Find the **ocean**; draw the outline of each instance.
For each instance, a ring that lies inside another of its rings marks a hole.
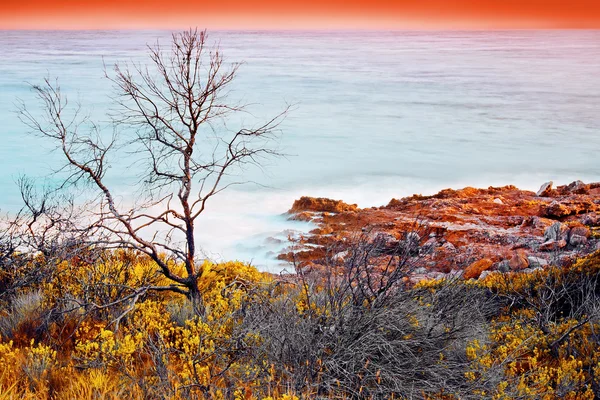
[[[209,42],[219,44],[227,62],[244,62],[231,86],[231,98],[249,103],[248,122],[274,116],[291,103],[292,109],[281,125],[282,134],[277,146],[286,156],[268,161],[263,167],[246,170],[246,179],[253,184],[234,187],[215,198],[199,221],[198,240],[207,257],[217,260],[237,259],[251,261],[264,270],[278,271],[283,267],[273,258],[285,245],[286,236],[311,229],[309,225],[287,221],[283,215],[301,195],[331,197],[364,207],[386,205],[390,199],[419,193],[432,194],[444,188],[483,187],[511,184],[534,191],[547,180],[561,185],[577,179],[600,182],[600,31],[487,31],[311,32],[209,31]],[[21,205],[16,179],[22,175],[53,181],[52,172],[61,167],[61,159],[48,142],[31,135],[15,114],[18,102],[26,102],[36,112],[30,84],[40,83],[45,77],[57,78],[72,102],[79,101],[92,119],[106,123],[108,111],[114,112],[113,92],[103,73],[115,63],[147,63],[147,44],[169,45],[170,33],[165,31],[0,31],[0,211],[14,214]],[[114,159],[108,178],[124,203],[132,193],[136,174],[127,157]]]

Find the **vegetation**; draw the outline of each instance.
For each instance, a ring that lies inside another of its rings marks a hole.
[[[568,267],[557,267],[534,273],[494,273],[480,281],[426,281],[410,286],[404,278],[410,269],[400,252],[389,256],[390,269],[372,268],[373,257],[382,260],[375,243],[358,242],[343,264],[324,270],[298,270],[298,275],[273,277],[239,261],[220,264],[203,263],[204,275],[197,280],[206,312],[198,314],[186,296],[176,292],[137,291],[130,288],[164,285],[166,278],[156,268],[151,256],[129,250],[94,251],[79,249],[74,257],[62,260],[38,254],[2,253],[2,314],[0,318],[0,392],[3,398],[219,398],[270,399],[316,398],[539,399],[595,399],[600,392],[600,285],[600,254],[594,254]],[[183,263],[169,266],[175,271],[186,268]],[[44,265],[45,276],[35,272]]]

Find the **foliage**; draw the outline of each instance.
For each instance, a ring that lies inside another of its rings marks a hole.
[[[526,399],[595,399],[600,393],[600,286],[600,253],[596,253],[567,267],[555,267],[532,274],[491,274],[483,283],[502,299],[505,306],[500,314],[490,324],[489,336],[484,344],[474,340],[467,349],[467,355],[474,361],[472,370],[465,375],[471,380],[486,380],[490,382],[489,395],[499,399],[521,398]]]
[[[322,398],[533,399],[594,399],[600,392],[599,294],[600,254],[593,255],[570,266],[533,273],[491,274],[482,281],[427,281],[411,287],[400,278],[379,301],[377,289],[360,298],[356,287],[367,278],[365,266],[355,264],[364,257],[349,257],[347,264],[325,271],[299,271],[299,275],[274,277],[241,262],[203,263],[204,273],[198,283],[207,311],[199,316],[185,296],[174,292],[139,292],[132,288],[165,283],[151,258],[131,251],[119,250],[98,254],[93,258],[73,258],[55,264],[54,278],[22,287],[10,296],[0,321],[3,328],[0,343],[0,398],[113,399],[171,398],[276,399]],[[348,272],[362,270],[359,276]]]

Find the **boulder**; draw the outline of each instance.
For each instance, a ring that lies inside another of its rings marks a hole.
[[[580,198],[567,198],[560,201],[554,201],[544,208],[542,215],[551,218],[561,218],[572,215],[589,213],[597,211],[599,208],[594,199],[589,196],[583,196],[579,195]]]
[[[536,216],[528,216],[530,217],[523,218],[523,220],[521,226],[525,228],[528,227],[532,227],[538,229],[546,229],[546,228],[554,223],[554,220],[549,219],[547,218],[543,218]]]
[[[544,238],[546,241],[555,240],[563,240],[561,239],[567,240],[569,235],[569,227],[562,223],[556,222],[545,230],[544,234]]]
[[[560,240],[550,240],[543,243],[539,246],[539,251],[554,251],[559,250],[567,246],[567,242],[564,238]]]
[[[444,279],[446,278],[446,274],[442,273],[443,272],[432,271],[430,272],[429,272],[425,275],[426,279],[431,280],[439,280]]]
[[[487,258],[484,258],[473,263],[467,267],[464,271],[463,277],[467,280],[470,279],[474,279],[479,278],[482,272],[489,270],[493,266],[493,261]]]
[[[590,189],[590,187],[580,180],[578,180],[569,184],[566,188],[568,192],[575,194],[588,194]]]
[[[304,196],[295,201],[289,213],[291,214],[305,211],[320,212],[331,212],[336,213],[352,211],[357,211],[359,207],[355,204],[347,204],[340,200],[333,200],[326,198],[316,198]]]
[[[453,269],[447,275],[449,279],[454,279],[463,277],[464,273],[464,271],[463,270]]]
[[[509,272],[511,269],[510,264],[508,260],[504,260],[496,264],[496,270],[500,272]]]
[[[540,197],[548,197],[552,189],[553,185],[553,181],[549,181],[549,182],[544,183],[537,192],[536,195]]]
[[[543,258],[530,256],[528,257],[529,265],[532,268],[542,267],[546,267],[549,264],[547,260]]]
[[[496,204],[502,205],[504,204],[502,200],[500,198],[496,198],[492,201]]]
[[[399,242],[396,237],[389,233],[385,232],[374,232],[370,234],[370,238],[371,242],[379,246],[387,248],[393,248],[398,246]],[[418,247],[418,241],[417,244]]]
[[[419,243],[421,239],[420,235],[416,232],[409,232],[408,234],[407,232],[406,239],[404,239],[408,242],[415,243]]]
[[[586,238],[590,238],[591,232],[589,228],[585,226],[576,226],[570,229],[569,236],[575,236],[573,235],[582,236]]]
[[[311,212],[310,212],[305,211],[301,212],[289,214],[288,220],[293,221],[297,221],[308,222],[312,221],[314,216]]]
[[[437,241],[435,237],[431,237],[425,242],[424,246],[427,247],[431,248],[436,246],[438,242]]]
[[[422,275],[427,274],[428,270],[424,267],[418,267],[420,268],[416,268],[413,272],[413,274],[417,274]]]
[[[590,214],[585,214],[581,219],[581,221],[584,225],[591,226],[597,225],[600,219],[596,213],[588,213]]]
[[[451,243],[450,242],[446,242],[442,247],[444,250],[451,251],[456,251],[456,247]]]
[[[510,269],[513,271],[519,271],[524,269],[528,267],[529,266],[529,262],[524,252],[517,251],[514,254],[508,262],[509,262]]]
[[[433,252],[438,244],[438,243],[435,237],[431,237],[433,238],[428,239],[423,245],[421,249],[423,253],[428,253]]]
[[[588,240],[585,236],[577,235],[571,235],[569,239],[569,244],[574,247],[583,246],[587,244]]]
[[[558,201],[554,201],[544,209],[544,216],[557,218],[561,218],[567,216],[571,214],[571,209]]]
[[[586,245],[591,234],[591,232],[589,228],[585,226],[576,226],[571,228],[569,232],[569,236],[568,240],[570,245],[575,247],[582,246]]]

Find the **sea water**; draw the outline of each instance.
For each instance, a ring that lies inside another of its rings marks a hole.
[[[243,62],[230,90],[232,99],[250,104],[245,122],[251,123],[275,116],[288,105],[292,107],[282,124],[277,148],[287,155],[266,161],[263,168],[246,170],[245,180],[257,183],[234,187],[214,198],[198,222],[198,241],[207,256],[216,260],[237,259],[252,261],[268,271],[282,268],[273,256],[285,246],[285,238],[294,231],[310,229],[307,225],[292,223],[282,216],[301,195],[333,197],[362,207],[385,205],[391,199],[418,193],[430,194],[447,187],[514,185],[535,191],[545,180],[563,184],[576,179],[600,182],[600,31],[295,32],[209,31],[209,42],[219,45],[227,62]],[[71,104],[80,102],[90,117],[102,124],[108,121],[107,111],[115,112],[114,91],[104,76],[115,62],[147,64],[147,46],[158,42],[168,49],[170,33],[163,31],[0,31],[0,210],[14,213],[21,205],[16,179],[25,175],[52,182],[53,173],[63,162],[51,143],[30,134],[15,113],[20,102],[28,104],[34,113],[38,112],[30,85],[39,83],[46,77],[58,79]],[[107,178],[124,202],[135,193],[131,187],[137,173],[126,158],[115,158]]]

